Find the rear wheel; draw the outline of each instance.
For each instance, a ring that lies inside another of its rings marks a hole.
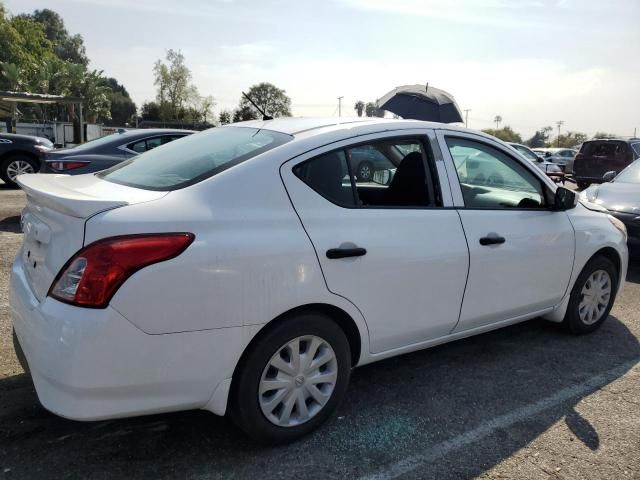
[[[316,313],[304,313],[288,319],[264,333],[252,347],[235,376],[229,406],[232,419],[248,436],[262,443],[284,443],[292,441],[310,432],[324,423],[337,407],[347,388],[351,367],[349,343],[342,329],[327,316]]]
[[[37,162],[25,155],[13,155],[3,161],[0,167],[0,178],[6,183],[12,186],[16,186],[16,178],[18,175],[30,173],[36,173],[39,169]]]
[[[599,256],[589,261],[577,279],[572,290],[568,307],[563,323],[568,330],[575,334],[581,334],[593,332],[602,325],[608,316],[613,305],[617,290],[618,274],[615,266],[607,257]]]

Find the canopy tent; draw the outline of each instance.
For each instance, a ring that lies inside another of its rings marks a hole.
[[[15,117],[17,109],[17,103],[30,103],[51,104],[55,103],[68,104],[76,104],[79,106],[80,136],[80,143],[84,143],[83,114],[83,98],[57,95],[42,94],[23,92],[0,91],[0,117]]]

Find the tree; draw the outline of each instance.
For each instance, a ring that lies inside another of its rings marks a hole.
[[[65,27],[62,17],[57,13],[49,9],[44,9],[40,10],[36,10],[30,15],[20,15],[18,18],[22,17],[41,24],[47,39],[52,43],[55,54],[61,59],[73,63],[87,66],[89,61],[86,52],[82,36],[78,34],[71,36]]]
[[[365,106],[365,113],[367,117],[372,117],[376,116],[377,108],[374,102],[367,102]]]
[[[500,127],[500,123],[501,123],[503,119],[500,115],[496,115],[494,118],[494,122],[496,123],[496,129],[497,131]]]
[[[563,148],[571,148],[581,144],[588,139],[588,135],[580,132],[574,132],[570,131],[560,135],[554,142],[556,146]]]
[[[524,143],[532,148],[536,148],[545,147],[550,138],[550,134],[553,129],[551,126],[545,126],[535,132],[533,136]]]
[[[522,143],[522,139],[520,135],[516,132],[509,126],[506,126],[500,129],[486,129],[482,131],[499,139],[506,142],[517,143]]]
[[[247,93],[252,100],[259,107],[268,115],[272,117],[291,116],[291,100],[286,94],[285,90],[280,89],[271,83],[263,82],[258,84],[251,86]],[[234,113],[234,121],[248,120],[261,118],[262,115],[245,96],[242,96],[239,103],[238,107]]]
[[[222,126],[223,125],[231,123],[232,119],[232,113],[228,110],[224,110],[220,112],[219,117],[219,122]]]
[[[154,65],[155,84],[158,88],[156,98],[160,119],[164,121],[171,120],[182,120],[192,123],[206,123],[213,115],[214,100],[212,96],[201,96],[196,86],[191,83],[191,72],[185,63],[185,57],[180,51],[169,49],[166,55],[166,63],[159,59]]]
[[[155,62],[153,70],[155,77],[154,83],[158,88],[156,99],[160,107],[161,120],[179,119],[179,113],[185,106],[193,92],[190,88],[191,73],[184,61],[184,56],[181,52],[170,49],[166,55],[167,64],[163,63],[160,59]]]
[[[362,117],[365,107],[365,103],[362,101],[360,100],[356,102],[354,106],[354,110],[356,110],[358,117]]]
[[[142,120],[153,121],[161,121],[160,114],[160,107],[157,102],[151,101],[143,103],[141,111],[141,116]]]
[[[612,138],[616,138],[617,136],[616,134],[606,133],[607,132],[597,131],[592,138],[595,139],[601,139]]]
[[[55,57],[51,43],[46,37],[41,25],[36,22],[22,16],[10,17],[0,2],[0,65],[2,73],[0,77],[0,89],[12,89],[16,90],[32,88],[35,79],[38,75],[38,71],[41,65],[49,59]]]
[[[246,105],[238,108],[233,112],[233,122],[237,122],[250,120],[254,120],[260,118],[260,115],[255,108]]]
[[[105,79],[105,83],[111,91],[107,94],[110,101],[110,120],[105,123],[114,126],[121,126],[135,121],[135,116],[137,113],[137,109],[136,105],[131,99],[128,92],[124,86],[118,83],[116,79],[111,77]]]

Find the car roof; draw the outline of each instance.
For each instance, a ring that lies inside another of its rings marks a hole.
[[[27,140],[36,141],[42,140],[49,141],[49,139],[45,137],[36,136],[32,135],[17,134],[11,133],[6,133],[2,132],[4,133],[0,133],[0,138],[13,139]]]
[[[132,136],[139,136],[137,135],[146,136],[164,134],[191,134],[196,132],[192,130],[176,129],[169,129],[157,128],[155,129],[142,129],[120,130],[116,131],[113,135]]]
[[[369,117],[281,117],[271,120],[254,120],[235,123],[230,126],[260,128],[295,136],[303,135],[308,136],[324,133],[330,130],[338,130],[362,127],[375,127],[371,130],[379,130],[387,127],[391,129],[428,128],[440,129],[444,128],[470,132],[477,134],[481,132],[469,130],[449,124],[403,119],[374,118]]]

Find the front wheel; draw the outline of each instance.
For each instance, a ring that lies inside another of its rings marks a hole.
[[[274,328],[268,329],[251,347],[233,381],[229,407],[232,419],[248,436],[262,443],[277,444],[290,442],[310,432],[324,423],[337,407],[347,388],[351,368],[350,347],[344,332],[332,319],[321,314],[309,312],[288,318]]]
[[[618,274],[615,265],[607,257],[599,256],[589,261],[578,277],[572,290],[568,307],[563,323],[568,330],[575,334],[589,333],[598,329],[607,318],[615,300],[618,282]]]

